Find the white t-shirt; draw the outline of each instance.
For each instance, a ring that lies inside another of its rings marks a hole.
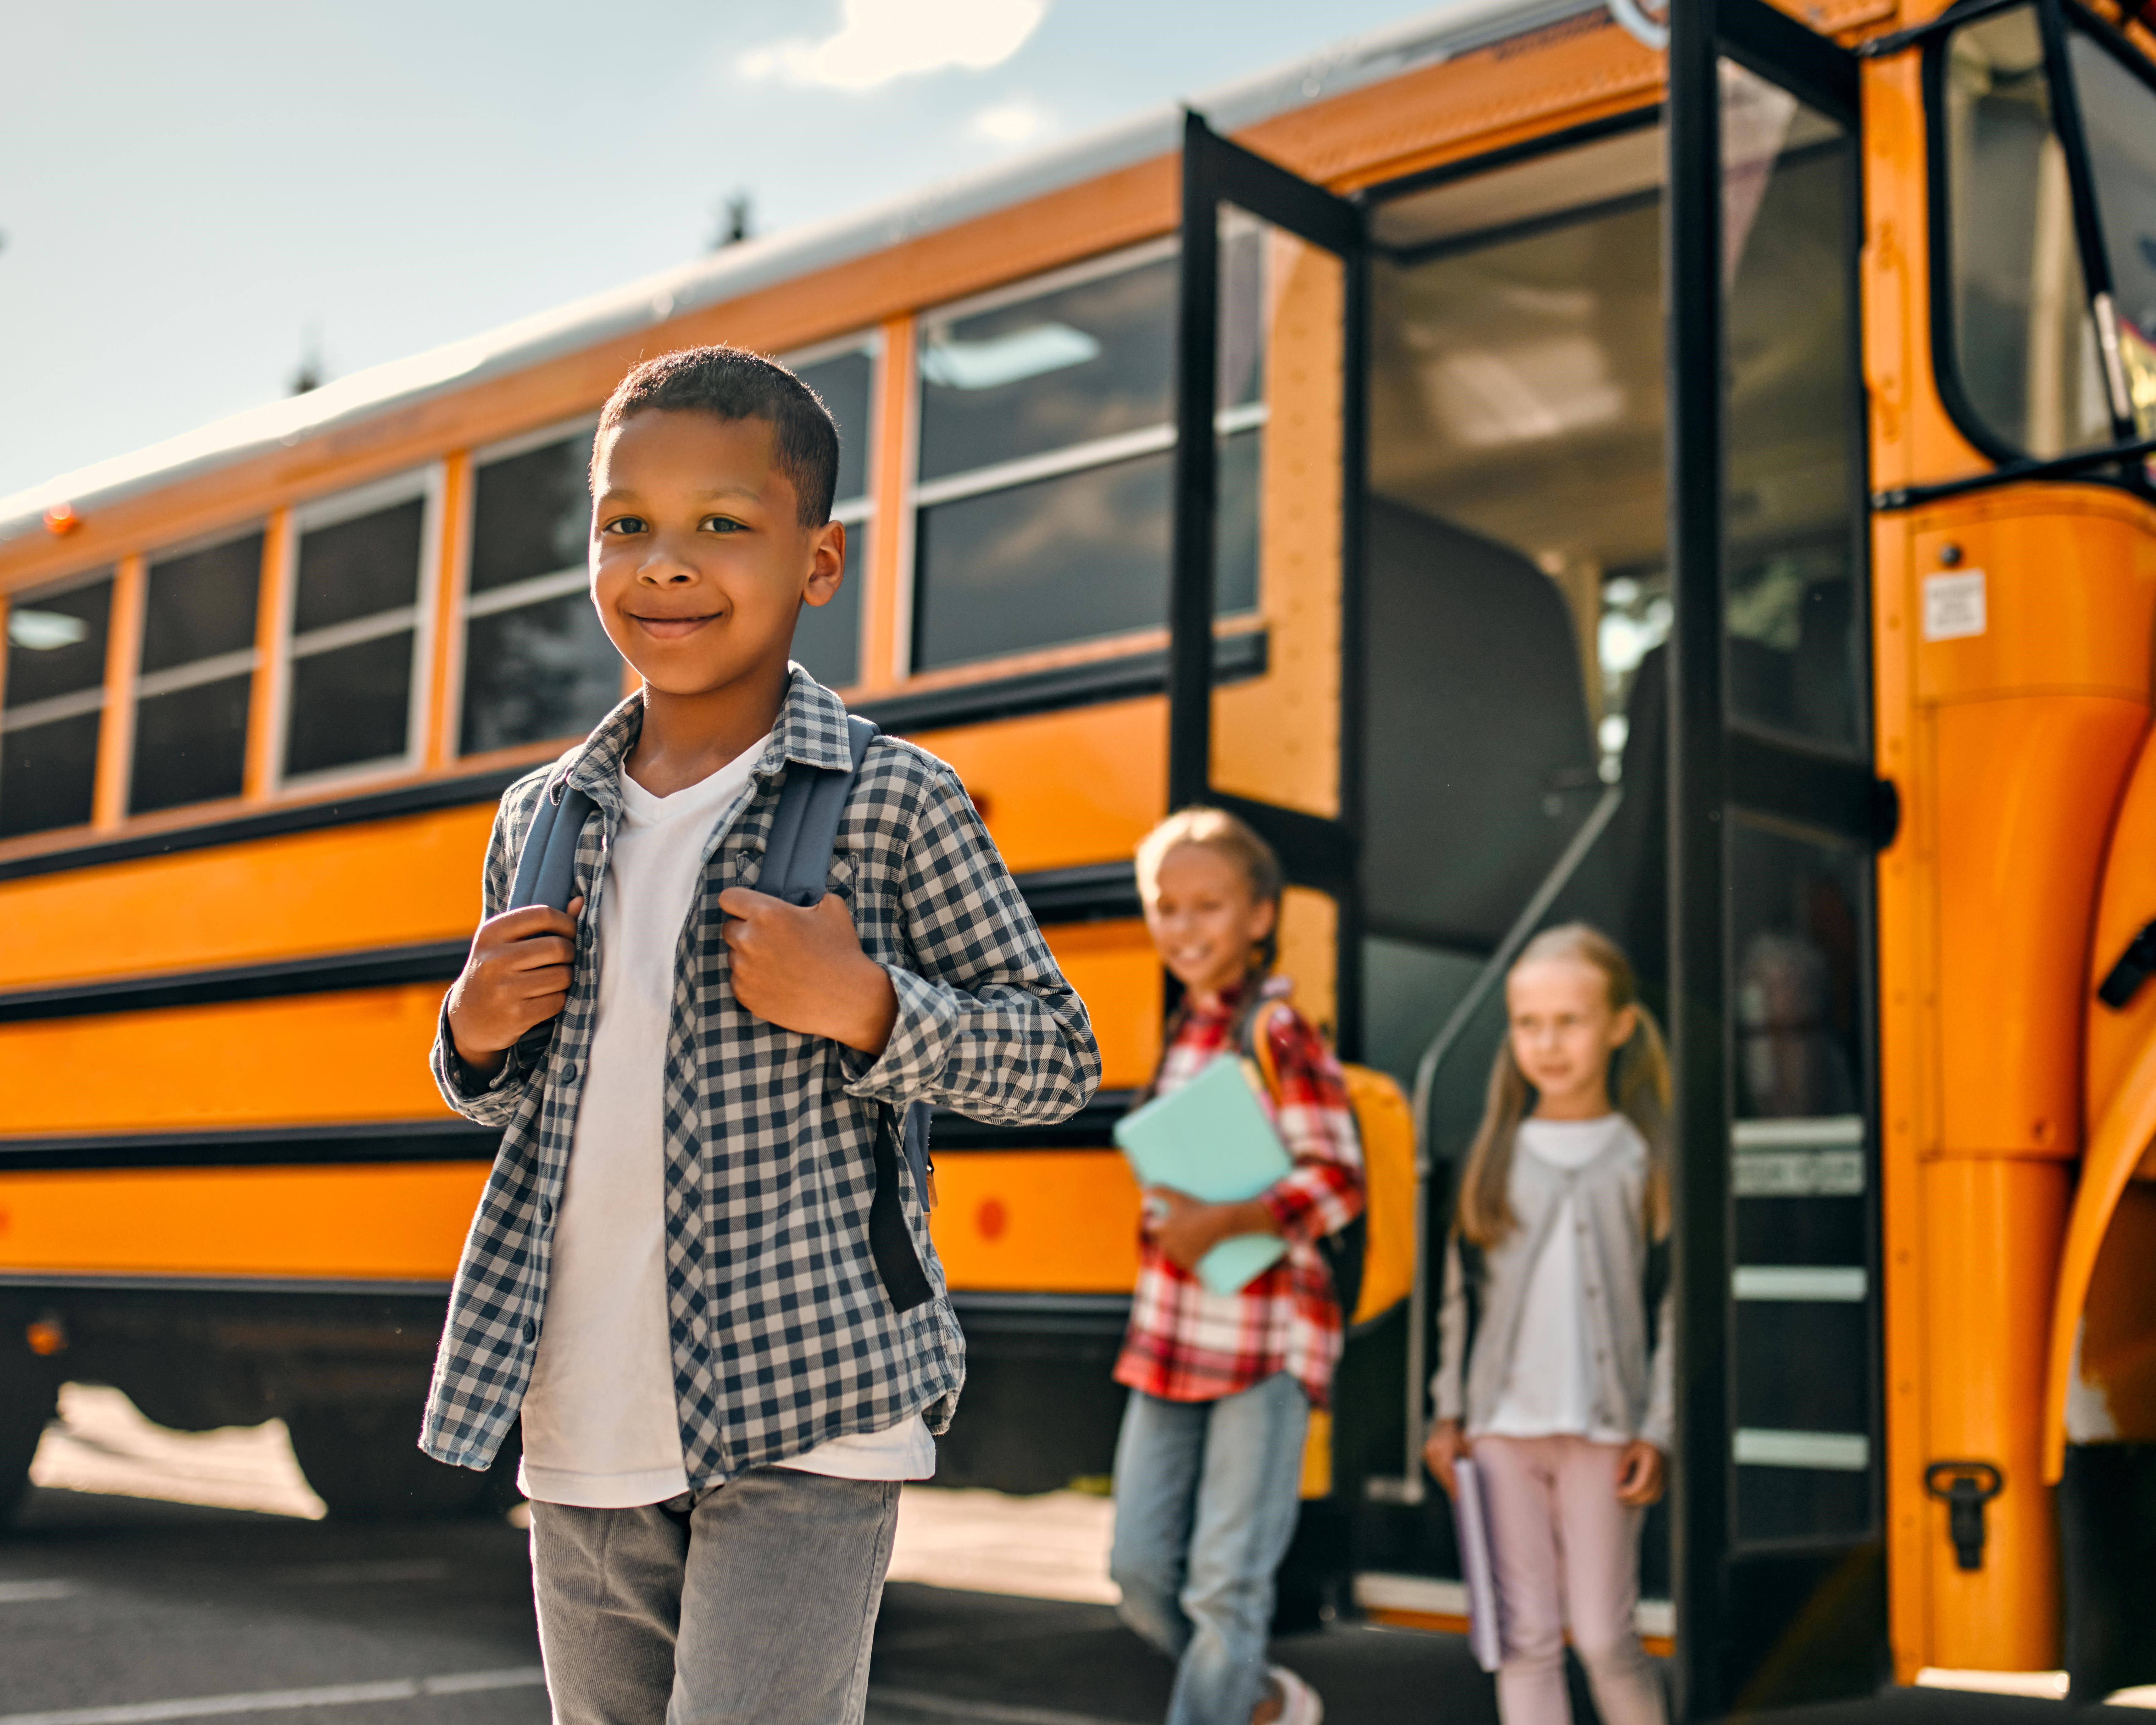
[[[1595,1387],[1584,1286],[1576,1199],[1568,1193],[1561,1201],[1542,1253],[1530,1274],[1512,1368],[1485,1433],[1502,1436],[1582,1435],[1599,1442],[1624,1442],[1627,1434],[1596,1425],[1593,1418]],[[1634,1129],[1625,1116],[1614,1112],[1594,1120],[1563,1122],[1529,1117],[1518,1128],[1514,1153],[1532,1155],[1562,1170],[1576,1172]]]
[[[693,906],[711,834],[745,792],[766,744],[761,741],[701,782],[661,798],[622,774],[624,816],[610,849],[600,909],[598,1011],[568,1168],[557,1217],[544,1321],[522,1412],[523,1456],[519,1481],[528,1497],[547,1502],[588,1507],[629,1507],[663,1502],[688,1490],[675,1390],[665,1267],[663,1078],[679,937]],[[919,1415],[882,1432],[838,1438],[780,1466],[850,1479],[925,1479],[934,1473],[934,1441]]]

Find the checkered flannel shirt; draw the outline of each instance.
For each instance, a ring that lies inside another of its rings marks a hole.
[[[687,1476],[700,1489],[846,1435],[884,1430],[918,1413],[944,1430],[964,1378],[964,1350],[917,1192],[902,1174],[904,1216],[936,1297],[901,1314],[893,1311],[868,1246],[875,1137],[886,1109],[922,1100],[998,1125],[1050,1124],[1081,1108],[1098,1083],[1099,1059],[1085,1006],[1066,983],[955,773],[931,754],[892,737],[873,742],[854,783],[834,848],[828,886],[847,903],[865,950],[891,976],[899,1009],[880,1058],[757,1019],[734,1000],[716,898],[729,886],[753,886],[788,762],[844,769],[851,760],[842,703],[797,666],[775,730],[747,788],[716,824],[699,894],[677,945],[663,1110],[667,1283],[674,1381]],[[449,1106],[504,1135],[464,1250],[435,1367],[420,1446],[439,1460],[477,1469],[490,1465],[526,1394],[547,1304],[551,1245],[597,1017],[599,906],[607,886],[607,850],[621,822],[620,765],[641,729],[641,701],[632,697],[561,760],[516,782],[502,798],[484,868],[485,914],[502,910],[538,799],[573,784],[598,804],[580,834],[574,875],[585,900],[569,996],[558,1018],[526,1034],[490,1082],[455,1058],[444,1012],[431,1065]]]
[[[1275,1009],[1265,1026],[1276,1072],[1280,1095],[1261,1099],[1294,1163],[1291,1171],[1261,1195],[1288,1244],[1286,1255],[1235,1294],[1216,1295],[1142,1237],[1140,1269],[1126,1340],[1114,1373],[1116,1381],[1166,1400],[1209,1401],[1243,1391],[1279,1371],[1294,1374],[1317,1407],[1328,1406],[1331,1380],[1342,1348],[1342,1319],[1317,1240],[1348,1225],[1363,1210],[1365,1184],[1358,1137],[1339,1063],[1314,1028],[1296,1011]],[[1190,1011],[1163,1058],[1155,1095],[1177,1089],[1218,1058],[1234,1056],[1239,1003],[1229,999],[1218,1012]],[[1278,978],[1265,985],[1267,997],[1284,998],[1291,984]]]

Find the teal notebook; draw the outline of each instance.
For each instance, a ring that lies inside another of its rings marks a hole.
[[[1235,1202],[1258,1196],[1289,1172],[1293,1164],[1253,1089],[1257,1081],[1240,1059],[1224,1055],[1183,1086],[1122,1117],[1112,1135],[1144,1185],[1167,1187],[1209,1203]],[[1208,1289],[1220,1295],[1235,1292],[1284,1255],[1286,1244],[1275,1235],[1248,1235],[1221,1240],[1199,1262],[1197,1273]]]

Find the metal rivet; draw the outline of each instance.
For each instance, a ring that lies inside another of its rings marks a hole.
[[[1948,542],[1940,546],[1938,553],[1938,561],[1942,566],[1950,567],[1958,565],[1963,559],[1963,550],[1958,543]]]

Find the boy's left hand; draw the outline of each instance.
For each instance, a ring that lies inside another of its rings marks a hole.
[[[870,1056],[880,1056],[887,1045],[896,1016],[897,1000],[889,974],[864,952],[845,904],[836,893],[828,893],[812,910],[796,907],[775,896],[736,886],[720,895],[733,992],[743,1008],[767,1022],[803,1034],[824,1036]]]
[[[1635,1439],[1625,1445],[1620,1458],[1616,1493],[1620,1502],[1631,1507],[1645,1507],[1660,1500],[1663,1491],[1664,1460],[1661,1450],[1651,1442]]]

